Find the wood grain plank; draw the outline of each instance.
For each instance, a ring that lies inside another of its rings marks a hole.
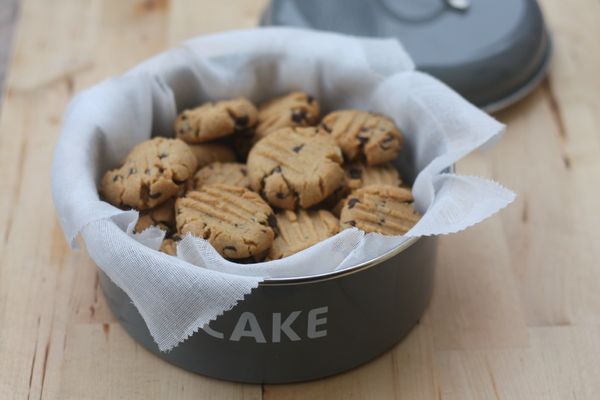
[[[441,237],[439,241],[435,289],[431,308],[435,347],[440,350],[514,346],[524,346],[527,342],[527,334],[525,320],[511,267],[508,249],[498,214],[484,222],[459,233]],[[475,153],[460,162],[457,168],[458,173],[468,175],[490,176],[491,172],[488,168],[483,154]]]
[[[542,2],[553,33],[555,53],[549,78],[534,94],[514,108],[499,114],[501,120],[508,122],[508,132],[489,157],[494,175],[521,194],[514,205],[502,214],[504,229],[514,273],[516,277],[528,324],[534,326],[578,324],[598,324],[600,315],[600,274],[596,266],[600,254],[596,244],[600,238],[597,227],[600,222],[600,215],[595,211],[598,194],[596,182],[600,179],[600,146],[599,87],[596,75],[600,67],[600,58],[592,56],[600,30],[595,21],[600,14],[599,3],[580,0],[569,3],[569,13],[564,13],[564,3],[552,0]]]
[[[13,38],[13,34],[16,24],[18,13],[19,4],[18,0],[2,0],[0,3],[0,100],[2,97],[5,77],[11,53]]]
[[[529,347],[512,349],[489,349],[458,351],[441,351],[436,353],[436,368],[440,377],[441,397],[446,400],[492,399],[529,400],[543,399],[547,400],[588,399],[596,399],[600,383],[597,378],[600,372],[598,328],[564,327],[539,327],[530,329],[529,334],[531,338]]]
[[[429,325],[423,320],[406,338],[391,351],[368,363],[358,368],[331,378],[304,383],[287,385],[265,385],[263,398],[267,400],[287,400],[313,398],[357,399],[394,399],[405,398],[418,400],[435,398],[438,390],[434,374],[433,363],[433,341]]]

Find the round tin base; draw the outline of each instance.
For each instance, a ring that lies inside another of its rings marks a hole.
[[[159,357],[187,370],[220,379],[250,383],[289,383],[321,378],[348,370],[375,358],[389,349],[404,337],[418,321],[429,302],[432,292],[435,261],[436,237],[423,237],[399,253],[363,269],[321,279],[297,283],[278,282],[261,284],[239,304],[169,352],[160,352],[150,334],[144,321],[128,296],[105,275],[101,272],[101,285],[109,307],[125,330],[136,340]]]

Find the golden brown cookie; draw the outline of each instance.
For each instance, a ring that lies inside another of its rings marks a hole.
[[[383,115],[357,110],[343,110],[333,112],[324,117],[321,123],[321,127],[335,138],[348,160],[352,161],[364,157],[369,165],[376,165],[393,160],[401,150],[403,138],[393,121]]]
[[[375,184],[384,184],[394,186],[400,186],[402,183],[399,173],[395,167],[389,163],[373,166],[369,166],[362,163],[353,163],[344,166],[345,174],[345,181],[343,186],[338,189],[323,203],[323,207],[332,211],[334,215],[339,216],[343,205],[343,201],[353,190]]]
[[[293,209],[297,206],[308,208],[320,202],[330,195],[343,183],[344,173],[341,166],[342,160],[342,153],[331,136],[312,127],[305,128],[283,128],[271,134],[258,142],[252,149],[248,157],[247,167],[252,187],[255,191],[262,193],[270,204],[285,209]]]
[[[398,170],[393,165],[389,163],[373,166],[369,166],[362,163],[353,163],[345,166],[346,181],[346,186],[349,190],[353,190],[375,184],[381,184],[395,186],[400,186],[402,183]]]
[[[276,98],[263,104],[259,107],[258,118],[258,124],[256,128],[256,136],[258,140],[283,127],[308,126],[313,126],[319,122],[320,114],[320,106],[318,101],[311,96],[303,92],[292,92],[291,94]]]
[[[236,161],[236,155],[232,148],[224,144],[216,143],[204,143],[200,144],[196,144],[188,145],[196,157],[197,161],[197,168],[199,169],[213,162],[231,162]]]
[[[192,180],[190,180],[191,186],[190,190],[198,190],[203,187],[201,186],[219,183],[247,188],[250,188],[250,182],[248,176],[246,165],[239,163],[226,163],[214,162],[197,171]]]
[[[172,256],[176,256],[177,252],[176,251],[178,241],[176,239],[172,238],[168,238],[163,240],[162,245],[161,243],[160,251]]]
[[[283,210],[275,215],[276,219],[276,227],[275,225],[276,236],[270,251],[267,257],[270,260],[278,259],[292,255],[332,236],[339,232],[339,220],[332,214],[325,210],[319,210],[309,211],[301,210],[295,211]]]
[[[387,235],[402,235],[412,228],[421,216],[412,206],[413,197],[409,189],[385,185],[371,185],[355,191],[345,199],[340,219],[342,229],[356,227],[368,233],[375,232]]]
[[[203,186],[201,190],[189,192],[185,197],[177,199],[175,207],[177,228],[180,235],[190,233],[198,237],[208,240],[211,244],[222,256],[233,259],[259,256],[271,247],[275,233],[269,225],[269,218],[273,219],[273,211],[261,198],[258,194],[244,188],[221,184]]]
[[[186,110],[179,114],[175,122],[175,131],[177,137],[189,143],[200,143],[209,141],[251,128],[257,124],[257,111],[254,105],[245,98],[241,97],[236,99],[206,103],[196,108],[190,110]]]
[[[152,226],[156,226],[167,232],[167,236],[175,232],[175,218],[174,207],[175,199],[169,199],[164,203],[154,208],[141,212],[137,223],[135,227],[134,231],[138,233],[143,231]]]
[[[131,207],[141,210],[146,210],[157,206],[177,195],[180,189],[196,170],[197,162],[196,158],[186,143],[178,139],[169,139],[160,137],[142,142],[133,148],[122,167],[106,172],[101,181],[100,192],[104,199],[117,207]]]

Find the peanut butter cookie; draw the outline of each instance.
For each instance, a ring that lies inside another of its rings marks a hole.
[[[171,238],[164,239],[159,250],[167,254],[172,256],[176,256],[176,251],[178,240],[175,237]]]
[[[177,228],[180,235],[190,233],[198,237],[208,240],[215,249],[223,256],[227,258],[236,259],[259,256],[268,250],[272,244],[275,235],[269,224],[269,219],[273,219],[273,213],[271,209],[261,198],[258,194],[244,188],[221,184],[203,186],[201,190],[189,192],[185,197],[177,199],[175,207]]]
[[[346,180],[346,186],[349,190],[353,190],[375,184],[381,184],[395,186],[400,186],[402,183],[398,170],[393,165],[389,163],[374,166],[370,166],[360,163],[355,163],[345,166]]]
[[[412,206],[413,197],[409,189],[385,185],[371,185],[355,191],[345,199],[340,218],[342,229],[356,227],[368,233],[375,232],[386,235],[403,235],[414,226],[421,216]]]
[[[293,211],[285,210],[275,214],[276,220],[275,228],[276,236],[267,258],[271,260],[278,259],[292,255],[332,236],[339,232],[339,220],[332,214],[325,210],[321,210],[307,211],[303,210]]]
[[[196,144],[188,145],[196,157],[197,161],[197,168],[199,169],[205,167],[205,166],[214,162],[232,162],[236,160],[236,155],[232,148],[224,144],[216,143],[204,143],[200,144]]]
[[[311,126],[319,123],[320,113],[320,106],[317,100],[305,93],[301,92],[293,92],[289,94],[272,100],[263,104],[259,107],[258,118],[258,125],[256,128],[256,138],[260,139],[279,129],[284,127],[307,126]]]
[[[341,151],[331,136],[312,127],[304,128],[283,128],[271,134],[258,142],[252,149],[248,157],[247,167],[252,187],[255,191],[262,193],[270,204],[282,208],[291,210],[298,206],[308,208],[320,202],[330,195],[343,183],[344,173],[341,166],[342,160]]]
[[[140,216],[136,225],[134,231],[138,233],[143,231],[152,226],[156,226],[167,232],[167,236],[173,234],[175,230],[175,218],[174,207],[175,199],[169,199],[164,203],[152,209],[140,212]]]
[[[393,121],[383,115],[357,110],[343,110],[333,112],[324,117],[320,126],[334,137],[347,159],[351,161],[364,157],[369,165],[381,164],[392,160],[397,156],[401,149],[403,142],[403,138]]]
[[[198,190],[203,187],[201,186],[219,183],[247,188],[250,188],[250,181],[248,177],[247,169],[245,165],[240,163],[224,163],[216,162],[208,165],[198,171],[190,181],[191,185],[191,190]]]
[[[177,118],[175,122],[175,131],[177,137],[189,143],[200,143],[209,141],[251,128],[257,124],[257,111],[254,105],[247,99],[241,97],[235,99],[223,101],[205,103],[199,107],[189,110],[183,111]]]
[[[197,162],[196,158],[186,143],[178,139],[169,139],[160,137],[142,142],[133,148],[122,167],[109,171],[103,176],[100,187],[100,194],[110,203],[119,207],[131,207],[141,210],[146,210],[157,206],[177,195],[180,189],[196,170]]]

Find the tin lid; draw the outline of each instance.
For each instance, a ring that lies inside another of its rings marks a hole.
[[[377,0],[367,2],[363,0],[273,0],[262,16],[261,25],[289,25],[370,37],[397,37],[412,57],[418,69],[437,77],[475,104],[490,112],[503,108],[519,99],[532,90],[545,74],[551,47],[538,4],[533,0]]]

